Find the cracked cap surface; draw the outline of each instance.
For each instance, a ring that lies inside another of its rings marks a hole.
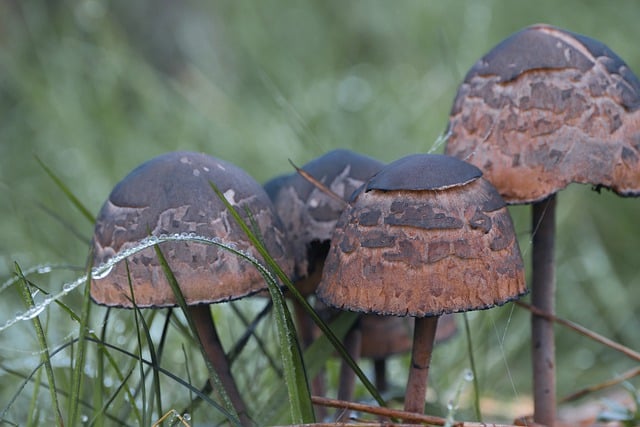
[[[105,262],[119,252],[136,246],[139,241],[150,235],[189,233],[211,238],[216,237],[261,259],[220,199],[216,195],[210,185],[212,181],[246,220],[245,207],[249,210],[259,228],[268,251],[287,272],[292,269],[286,241],[270,200],[260,185],[243,170],[232,164],[204,154],[187,152],[172,152],[158,156],[137,167],[115,186],[97,217],[93,239],[94,265]],[[160,247],[179,283],[187,304],[210,303],[235,299],[266,289],[263,278],[252,265],[229,252],[215,246],[183,241],[162,243]],[[140,307],[175,306],[176,300],[152,248],[148,248],[128,258],[128,262],[136,304]],[[111,306],[133,307],[125,263],[120,261],[104,278],[92,280],[91,297],[98,303]]]
[[[501,197],[490,183],[479,176],[472,179],[464,172],[477,169],[461,164],[453,167],[462,172],[456,185],[450,177],[446,186],[423,184],[430,189],[415,190],[412,183],[408,191],[394,184],[393,189],[373,189],[359,192],[344,211],[338,221],[317,294],[322,301],[334,307],[360,312],[420,317],[487,308],[505,303],[526,293],[523,264],[510,216]],[[462,161],[445,156],[424,154],[413,156],[409,163],[419,171],[407,171],[407,162],[395,162],[382,169],[372,180],[384,178],[396,182],[424,170],[423,176],[430,176],[428,170],[438,170],[443,163],[451,166]],[[434,174],[433,179],[436,184],[441,179]]]
[[[482,170],[485,178],[494,184],[508,203],[526,203],[539,201],[575,182],[605,187],[625,196],[640,196],[640,82],[624,62],[610,49],[599,41],[547,25],[534,25],[514,34],[497,45],[471,68],[458,90],[450,116],[446,153],[474,164]]]

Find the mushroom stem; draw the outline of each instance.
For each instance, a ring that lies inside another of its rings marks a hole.
[[[424,408],[426,400],[426,392],[429,368],[437,326],[439,316],[431,317],[415,318],[414,338],[411,361],[404,406],[405,411],[419,413],[424,413]]]
[[[531,300],[534,307],[550,314],[555,314],[555,273],[554,254],[555,218],[556,196],[553,195],[541,202],[532,204],[532,223],[533,227],[532,246],[532,271]],[[555,342],[553,324],[550,320],[532,313],[532,350],[534,397],[534,422],[549,426],[553,426],[555,422],[556,389],[555,366]]]
[[[250,426],[254,424],[249,417],[243,400],[232,375],[229,361],[224,351],[215,327],[209,305],[196,305],[189,307],[189,313],[196,326],[198,337],[204,349],[206,355],[209,361],[216,371],[218,377],[239,417],[240,423],[244,426]],[[214,384],[213,389],[217,389]]]
[[[378,358],[373,360],[374,367],[375,381],[375,385],[377,389],[380,393],[387,391],[388,385],[386,374],[387,364],[387,360],[384,356],[383,358]]]
[[[355,373],[351,367],[343,360],[341,364],[339,386],[337,395],[339,400],[349,401],[353,399],[355,384]],[[358,322],[347,334],[344,339],[345,348],[353,360],[357,361],[360,356],[361,343],[362,339],[362,335]],[[349,420],[351,411],[347,410],[343,410],[337,418],[337,422],[345,422]]]

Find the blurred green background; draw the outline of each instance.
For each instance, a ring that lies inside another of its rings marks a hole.
[[[388,162],[413,152],[442,152],[436,141],[443,131],[456,89],[469,67],[500,40],[527,25],[544,22],[602,40],[640,73],[640,4],[636,1],[462,1],[332,1],[298,2],[177,1],[73,0],[40,1],[0,0],[0,277],[9,279],[16,261],[24,268],[45,262],[84,265],[93,228],[68,201],[35,160],[37,155],[95,215],[113,186],[134,167],[160,153],[175,150],[203,151],[238,164],[261,182],[291,169],[287,159],[301,165],[333,148],[348,148]],[[560,196],[558,259],[558,313],[636,349],[640,347],[639,200],[622,199],[605,191],[599,195],[586,187],[572,186]],[[472,316],[483,391],[508,402],[529,395],[528,315],[521,310],[508,307]],[[627,358],[558,327],[559,396],[633,367]],[[454,389],[467,361],[462,339],[436,352],[432,382]],[[530,254],[528,209],[515,207],[513,213],[525,256]],[[2,322],[21,309],[4,293]],[[14,349],[6,330],[0,333],[0,351]],[[58,290],[63,282],[54,276],[50,288]],[[62,337],[73,332],[67,324],[58,334]],[[4,358],[20,357],[10,350]]]

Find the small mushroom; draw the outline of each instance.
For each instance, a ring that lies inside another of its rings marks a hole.
[[[335,195],[337,199],[330,196],[298,173],[278,177],[267,183],[265,187],[273,202],[291,242],[295,259],[295,276],[298,288],[304,296],[314,292],[320,279],[321,271],[335,225],[345,206],[345,201],[369,178],[384,166],[383,162],[343,149],[331,151],[305,164],[301,169],[322,184]]]
[[[388,385],[386,371],[387,359],[392,356],[408,352],[412,349],[413,324],[403,317],[372,315],[368,314],[362,316],[359,324],[362,336],[361,343],[360,357],[373,360],[375,384],[378,391],[383,392],[387,391]],[[457,327],[454,315],[446,314],[439,317],[434,343],[442,343],[452,338],[457,332]]]
[[[313,295],[320,280],[331,237],[336,223],[352,193],[385,165],[381,161],[343,149],[331,151],[305,164],[301,170],[324,186],[333,196],[327,193],[299,173],[295,173],[277,177],[266,183],[265,188],[272,200],[290,239],[295,260],[294,284],[303,296],[307,297]],[[313,322],[302,307],[294,301],[294,307],[302,341],[305,348],[313,342]],[[349,368],[341,378],[341,384],[339,388],[339,397],[348,400],[351,394],[354,380],[352,372]],[[352,331],[346,341],[349,353],[357,358],[359,333]],[[323,393],[324,386],[320,376],[313,381],[315,393]],[[319,418],[325,418],[320,409]]]
[[[423,413],[431,352],[439,316],[449,313],[490,308],[513,300],[526,292],[522,261],[509,214],[501,197],[476,167],[451,157],[442,155],[417,154],[400,159],[388,165],[364,184],[355,194],[337,223],[317,294],[322,301],[336,308],[375,314],[415,317],[413,351],[404,409]]]
[[[95,265],[101,264],[120,252],[136,246],[143,239],[151,235],[190,233],[223,241],[260,258],[257,252],[229,212],[210,187],[211,181],[223,192],[227,200],[245,217],[248,209],[259,228],[268,251],[285,270],[291,271],[293,266],[288,256],[288,248],[281,225],[275,214],[272,203],[260,185],[244,171],[232,164],[204,154],[185,152],[171,152],[157,157],[139,166],[118,183],[101,209],[96,222],[93,243]],[[264,290],[266,286],[263,278],[253,266],[229,252],[217,247],[184,241],[163,243],[161,248],[178,282],[198,331],[198,336],[204,348],[244,425],[251,424],[244,403],[232,377],[229,364],[218,337],[208,304],[233,300]],[[126,264],[116,264],[107,276],[92,281],[91,296],[95,302],[103,305],[130,308],[135,305],[141,308],[171,307],[178,304],[152,248],[148,248],[129,257]],[[133,291],[132,296],[129,285],[129,274]]]
[[[451,112],[446,153],[467,161],[479,167],[509,204],[532,203],[532,303],[537,308],[551,314],[555,311],[554,245],[556,193],[573,182],[608,188],[623,196],[640,196],[640,81],[616,54],[599,41],[547,25],[535,25],[515,33],[500,43],[476,63],[467,74],[457,93]],[[532,318],[532,346],[535,422],[553,426],[555,419],[555,356],[553,323],[535,314]]]

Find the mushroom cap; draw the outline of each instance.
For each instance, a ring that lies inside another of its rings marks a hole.
[[[338,220],[317,294],[320,299],[333,307],[368,313],[421,317],[486,308],[505,303],[526,293],[523,264],[510,216],[503,200],[491,184],[479,176],[470,180],[467,172],[477,169],[449,156],[423,154],[412,156],[411,165],[424,173],[418,174],[405,168],[406,162],[393,162],[375,175],[353,199]],[[410,175],[420,176],[426,189],[416,190],[370,188],[370,182],[397,182]],[[440,179],[433,171],[439,171],[442,161],[462,171],[459,185],[448,182],[446,186],[428,185],[430,179]]]
[[[190,233],[209,238],[217,238],[261,259],[247,237],[209,185],[213,182],[246,220],[246,208],[250,212],[261,233],[267,249],[284,270],[290,272],[292,267],[284,232],[270,200],[260,185],[243,170],[232,164],[205,154],[186,152],[171,152],[156,157],[140,165],[115,186],[97,218],[93,240],[94,266],[103,263],[119,252],[136,246],[142,239],[151,235]],[[160,247],[180,285],[187,304],[211,303],[236,299],[265,289],[266,285],[261,275],[250,263],[219,247],[193,242],[164,242]],[[176,305],[176,300],[152,248],[146,248],[127,259],[137,307],[163,307]],[[95,302],[106,305],[128,307],[133,306],[125,262],[120,262],[103,278],[93,280],[91,294]]]
[[[493,183],[507,202],[513,204],[539,201],[575,182],[609,188],[623,196],[640,195],[640,81],[616,54],[599,41],[547,25],[535,25],[515,33],[497,45],[471,68],[458,90],[451,112],[446,153],[474,164],[482,169],[485,178]]]
[[[298,173],[275,177],[265,184],[265,188],[272,199],[292,245],[295,261],[295,278],[299,281],[321,270],[327,247],[337,221],[345,205],[327,195]],[[384,166],[383,162],[343,149],[331,151],[309,162],[301,168],[345,201],[369,178]],[[317,285],[319,278],[308,282],[303,293],[311,293]]]

